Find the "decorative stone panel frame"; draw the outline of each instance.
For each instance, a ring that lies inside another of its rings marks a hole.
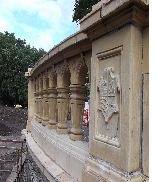
[[[130,25],[129,25],[118,31],[107,36],[101,37],[101,39],[98,39],[93,42],[93,48],[91,66],[91,104],[92,106],[90,111],[91,115],[90,136],[90,154],[113,164],[120,169],[127,171],[131,171],[138,170],[140,166],[140,137],[139,139],[140,131],[141,113],[140,101],[142,96],[140,91],[141,87],[141,53],[142,55],[140,44],[142,40],[142,35],[138,29]],[[114,71],[113,77],[119,78],[118,84],[119,92],[117,89],[117,100],[118,108],[117,112],[113,114],[109,121],[106,123],[103,116],[100,120],[98,117],[100,116],[99,105],[99,93],[97,88],[99,84],[100,76],[104,71],[104,69],[108,69],[109,67],[113,67]],[[132,132],[136,133],[134,136]],[[134,51],[137,54],[133,54]],[[136,99],[136,102],[133,101]]]

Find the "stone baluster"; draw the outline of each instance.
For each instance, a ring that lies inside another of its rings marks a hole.
[[[37,95],[37,107],[36,105],[37,111],[37,118],[39,122],[40,118],[40,98],[39,85],[39,80],[37,78],[37,93],[36,91]]]
[[[57,84],[57,77],[54,69],[54,65],[51,70],[50,68],[49,75],[49,86],[48,91],[49,95],[48,93],[49,101],[49,119],[48,124],[49,122],[49,127],[52,128],[56,129],[57,127],[57,92],[56,88]]]
[[[68,118],[66,119],[71,120],[71,112],[70,99],[70,94],[69,92],[69,96],[68,107]],[[70,92],[70,88],[69,86],[69,90]]]
[[[70,88],[71,94],[70,98],[71,98],[70,102],[71,110],[71,115],[72,125],[70,137],[73,140],[82,140],[83,138],[82,124],[83,118],[83,113],[85,101],[85,79],[87,71],[87,68],[83,60],[83,59],[78,58],[78,59],[71,61],[69,65],[70,70],[71,74],[71,83]]]
[[[39,77],[37,77],[36,82],[36,89],[37,99],[37,103],[36,107],[37,111],[37,118],[39,123],[40,119],[40,98],[39,85]]]
[[[47,125],[49,119],[48,116],[49,118],[48,113],[49,115],[48,110],[48,106],[49,108],[48,103],[48,96],[47,89],[48,91],[47,80],[48,78],[47,73],[45,73],[43,79],[43,119],[42,124],[43,126]]]
[[[34,110],[34,114],[36,118],[38,117],[37,108],[37,101],[38,103],[37,93],[36,80],[36,78],[33,79],[34,91],[34,106],[35,106]]]
[[[42,93],[43,87],[43,76],[42,73],[39,77],[39,123],[42,123],[43,117],[43,91]]]
[[[62,65],[57,66],[57,93],[58,91],[57,101],[58,119],[57,132],[60,133],[64,133],[64,134],[68,132],[67,125],[67,117],[68,111],[69,93],[70,74],[69,72],[67,63],[64,62]]]
[[[70,137],[73,140],[82,140],[83,138],[82,124],[83,118],[83,112],[85,100],[84,96],[85,94],[85,87],[78,84],[79,85],[75,85],[71,84],[70,86],[71,94],[71,98],[70,102],[71,108],[71,115],[72,125]]]

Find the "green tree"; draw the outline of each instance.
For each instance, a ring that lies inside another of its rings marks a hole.
[[[6,104],[11,105],[19,103],[23,105],[27,105],[27,81],[24,76],[24,73],[27,71],[28,67],[32,67],[38,60],[39,58],[43,56],[46,52],[42,49],[37,50],[36,48],[32,48],[28,45],[26,44],[26,40],[21,40],[20,38],[16,39],[14,33],[10,33],[6,32],[4,33],[0,33],[0,98],[2,102]]]
[[[72,11],[74,11],[73,18],[73,23],[74,21],[77,22],[81,19],[88,13],[92,10],[92,6],[99,2],[101,0],[75,0],[74,10]]]

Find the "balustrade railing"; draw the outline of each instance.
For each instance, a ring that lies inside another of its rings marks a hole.
[[[65,62],[55,68],[55,66],[47,72],[43,73],[38,76],[34,79],[34,83],[40,83],[40,85],[35,87],[36,89],[34,93],[35,111],[34,115],[35,115],[37,120],[44,126],[48,125],[51,128],[56,129],[59,134],[68,134],[68,126],[67,117],[70,110],[71,117],[71,121],[70,140],[83,140],[83,127],[82,129],[83,121],[83,117],[85,101],[88,100],[85,98],[86,92],[86,78],[88,69],[85,63],[81,61],[81,66],[79,60],[73,63],[67,64],[69,63]]]

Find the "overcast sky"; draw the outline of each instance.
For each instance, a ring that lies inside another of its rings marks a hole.
[[[15,33],[16,38],[26,39],[27,43],[37,48],[42,48],[47,51],[57,44],[65,38],[69,36],[79,30],[79,26],[75,23],[72,22],[72,17],[74,5],[75,0],[0,0],[0,32],[8,31],[10,33]]]

